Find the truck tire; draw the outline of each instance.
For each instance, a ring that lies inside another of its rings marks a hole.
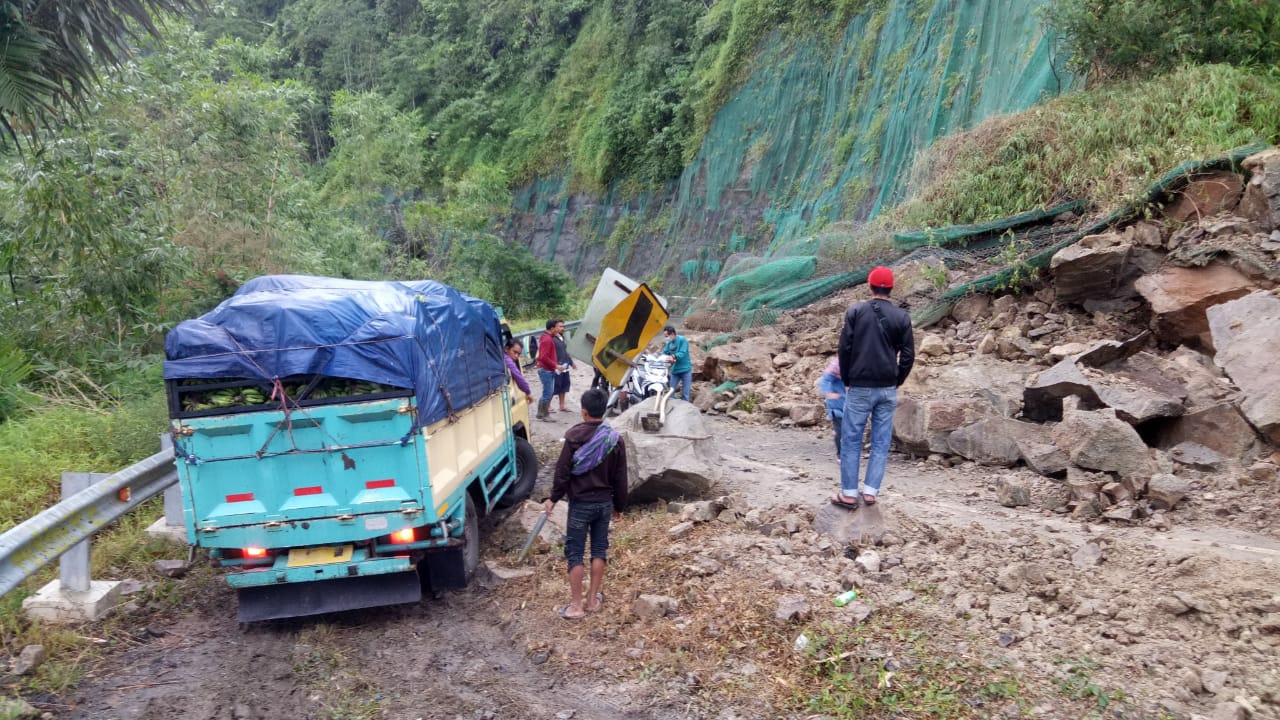
[[[538,462],[536,452],[532,445],[525,438],[515,437],[515,478],[504,494],[495,503],[498,508],[508,508],[526,500],[531,494],[537,479],[538,469]]]
[[[480,535],[478,513],[475,502],[471,494],[467,492],[466,499],[464,520],[463,553],[462,551],[464,577],[466,584],[470,583],[474,576],[479,565],[480,553]]]

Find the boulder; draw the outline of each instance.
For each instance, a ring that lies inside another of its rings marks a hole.
[[[813,530],[820,535],[828,537],[842,545],[875,543],[885,536],[886,528],[879,504],[872,506],[864,506],[855,511],[837,507],[824,500],[815,512],[813,522]]]
[[[951,453],[952,449],[949,440],[951,433],[990,414],[992,410],[987,402],[977,399],[942,398],[938,399],[918,399],[900,394],[893,421],[894,437],[905,450],[922,455],[933,453]]]
[[[649,398],[621,414],[614,422],[626,442],[628,458],[628,480],[630,493],[636,502],[703,496],[719,477],[721,456],[713,438],[707,429],[701,413],[695,405],[678,400],[671,400],[663,427],[657,432],[646,432],[641,423],[643,416],[656,412],[656,398]]]
[[[1280,299],[1267,292],[1257,292],[1208,309],[1208,317],[1214,345],[1217,350],[1214,359],[1243,393],[1239,408],[1251,424],[1274,444],[1280,444],[1280,382],[1276,382],[1275,368],[1272,364],[1280,354]]]
[[[1030,505],[1031,499],[1029,487],[1024,484],[1012,482],[1003,478],[997,481],[996,488],[997,501],[1004,507],[1014,507]]]
[[[1056,253],[1050,261],[1050,270],[1053,275],[1057,301],[1063,303],[1073,303],[1092,298],[1105,297],[1114,297],[1129,273],[1130,243],[1124,241],[1118,233],[1088,236]]]
[[[951,311],[952,317],[958,322],[975,322],[985,314],[992,304],[990,296],[983,294],[973,294],[965,297],[958,301]]]
[[[1172,510],[1190,491],[1189,483],[1176,475],[1161,473],[1150,478],[1147,489],[1147,499],[1153,509],[1159,509]]]
[[[819,424],[827,418],[825,405],[813,403],[799,403],[791,407],[789,413],[789,418],[795,425],[803,427],[810,427]]]
[[[1081,468],[1117,474],[1130,487],[1132,496],[1139,495],[1153,468],[1146,445],[1133,426],[1117,418],[1113,410],[1086,411],[1074,408],[1072,403],[1066,403],[1063,420],[1054,430],[1058,446],[1063,448],[1072,463]]]
[[[1073,357],[1067,357],[1048,369],[1039,373],[1033,382],[1024,389],[1022,415],[1028,419],[1040,422],[1061,420],[1063,413],[1063,400],[1070,396],[1078,398],[1079,406],[1085,409],[1095,409],[1103,406],[1090,381],[1084,374]]]
[[[1244,275],[1230,266],[1212,263],[1202,268],[1167,266],[1154,274],[1143,276],[1136,281],[1135,287],[1151,306],[1153,314],[1152,324],[1158,338],[1163,341],[1174,344],[1189,342],[1212,348],[1206,311],[1209,307],[1246,295],[1253,287],[1252,282]]]
[[[1225,458],[1219,453],[1208,447],[1199,443],[1190,441],[1185,441],[1176,445],[1169,450],[1169,456],[1177,463],[1202,470],[1215,470],[1221,467]]]
[[[936,357],[942,355],[947,354],[949,351],[946,341],[937,335],[931,334],[925,334],[921,340],[917,351],[919,355],[929,357]]]
[[[1250,179],[1245,188],[1238,210],[1239,214],[1259,224],[1265,232],[1280,228],[1280,149],[1271,147],[1245,159],[1241,165],[1250,173]]]
[[[994,416],[985,418],[952,432],[948,437],[948,444],[953,452],[983,465],[1008,467],[1016,464],[1021,457],[1021,453],[1011,430],[1011,426],[1019,424],[1016,420]]]
[[[1240,176],[1234,172],[1222,171],[1198,177],[1176,192],[1172,201],[1165,206],[1164,213],[1168,219],[1181,223],[1197,221],[1222,212],[1234,210],[1242,197],[1244,185]]]
[[[650,594],[641,594],[634,600],[632,608],[634,614],[643,619],[657,619],[676,612],[678,606],[676,600],[670,597]]]
[[[715,360],[716,380],[730,380],[740,384],[758,382],[771,374],[773,370],[772,358],[767,345],[752,338],[741,342],[722,345],[714,348],[708,354],[708,358]]]

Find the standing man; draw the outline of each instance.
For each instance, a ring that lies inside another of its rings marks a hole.
[[[538,341],[538,349],[535,363],[538,369],[538,373],[541,386],[541,392],[535,419],[548,419],[550,412],[550,405],[556,389],[557,372],[559,368],[556,346],[554,339],[557,335],[562,334],[564,329],[564,321],[559,319],[549,319],[546,323],[546,330]]]
[[[568,566],[570,602],[557,613],[564,619],[573,620],[600,609],[604,600],[602,585],[607,565],[610,520],[619,518],[627,503],[628,483],[625,444],[619,433],[603,421],[608,398],[604,391],[593,388],[582,394],[580,403],[583,422],[572,427],[565,434],[563,447],[555,468],[551,494],[543,506],[549,516],[556,502],[567,496],[569,503],[564,551]],[[591,563],[589,587],[584,604],[583,583],[585,573],[584,556],[588,536],[590,540]]]
[[[575,366],[573,360],[568,351],[564,337],[565,325],[563,321],[559,321],[557,333],[553,337],[558,368],[555,380],[555,393],[558,397],[559,405],[559,412],[566,412],[566,395],[570,388],[570,377],[569,370]]]
[[[892,423],[897,397],[897,389],[908,377],[914,363],[914,339],[909,315],[889,301],[894,281],[892,270],[878,265],[867,276],[872,295],[870,300],[853,305],[847,310],[839,341],[838,358],[841,378],[846,389],[842,423],[841,490],[831,498],[832,504],[851,510],[858,509],[859,473],[863,435],[869,417],[871,424],[871,450],[861,496],[862,502],[867,505],[875,504],[886,467],[892,435]]]
[[[674,327],[669,325],[664,328],[664,334],[667,339],[662,351],[664,355],[668,357],[672,363],[669,386],[674,389],[681,388],[681,396],[684,401],[689,401],[691,397],[692,367],[688,342],[683,336],[678,335]]]

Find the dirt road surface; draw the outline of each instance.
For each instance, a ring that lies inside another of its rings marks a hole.
[[[790,429],[707,416],[725,460],[717,494],[731,496],[740,514],[799,518],[797,532],[722,522],[705,523],[677,543],[663,537],[680,519],[653,507],[626,518],[614,529],[618,543],[604,612],[574,624],[557,619],[553,609],[564,597],[563,562],[550,547],[534,557],[532,578],[482,584],[405,606],[240,627],[232,592],[216,579],[205,581],[196,603],[151,621],[131,648],[108,657],[76,691],[48,706],[57,718],[228,720],[307,718],[577,718],[581,720],[814,717],[795,697],[813,689],[793,687],[771,667],[798,667],[790,641],[801,626],[774,617],[778,596],[807,597],[810,631],[834,612],[829,599],[843,587],[857,587],[873,611],[887,617],[898,605],[957,661],[983,663],[1019,678],[1017,696],[1005,703],[970,702],[971,716],[1081,718],[1105,705],[1127,717],[1213,716],[1247,706],[1255,718],[1277,717],[1280,659],[1275,624],[1280,583],[1280,538],[1255,496],[1242,495],[1228,514],[1215,502],[1196,497],[1170,515],[1168,529],[1078,522],[1036,506],[1004,508],[994,499],[995,476],[1024,476],[972,466],[946,467],[894,455],[879,507],[869,509],[890,533],[875,553],[882,570],[866,572],[867,550],[830,547],[806,526],[836,486],[830,431]],[[575,399],[589,378],[579,372],[569,412],[537,424],[535,439],[545,464],[537,493],[544,493],[557,439],[578,417]],[[644,592],[671,595],[682,605],[677,619],[636,621],[630,599]],[[490,542],[484,557],[515,567],[514,554]],[[1052,480],[1030,479],[1033,497],[1052,490]],[[926,717],[928,712],[876,713],[865,716]],[[1080,548],[1098,550],[1096,565]]]

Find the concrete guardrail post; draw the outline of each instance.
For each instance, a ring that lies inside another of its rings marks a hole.
[[[185,544],[187,541],[180,484],[175,484],[165,489],[163,496],[164,516],[148,527],[146,531],[149,535],[157,537],[164,537],[177,540]],[[161,433],[160,438],[162,451],[171,451],[173,446],[172,438],[168,433]]]
[[[120,592],[120,583],[116,581],[93,581],[90,576],[90,551],[91,539],[86,539],[64,552],[60,558],[60,578],[45,585],[34,595],[23,600],[23,610],[30,617],[48,622],[67,623],[97,620],[117,604]],[[101,473],[63,472],[61,479],[61,492],[64,499],[81,492],[109,475]]]

